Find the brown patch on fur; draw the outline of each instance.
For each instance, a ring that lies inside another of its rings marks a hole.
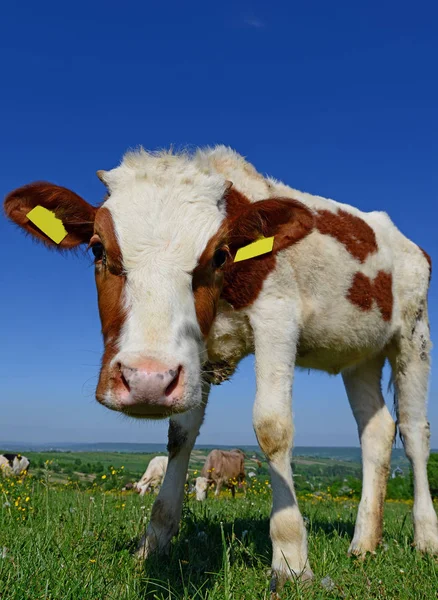
[[[93,225],[97,208],[90,205],[78,195],[69,189],[46,182],[36,182],[16,189],[7,196],[4,203],[4,209],[7,217],[33,236],[44,242],[48,246],[60,249],[70,249],[89,241],[93,232]],[[57,218],[61,219],[68,235],[57,245],[29,220],[25,215],[38,205],[42,206],[47,209],[54,212]]]
[[[121,330],[126,316],[123,304],[123,294],[126,281],[123,272],[121,251],[115,233],[114,225],[110,211],[103,206],[96,214],[96,227],[95,231],[101,239],[107,254],[107,266],[97,262],[95,270],[95,278],[98,296],[98,304],[104,342],[105,347],[102,359],[102,366],[96,393],[99,398],[119,380],[120,374],[110,367],[110,362],[119,350],[118,343]]]
[[[214,254],[217,248],[221,246],[221,242],[223,239],[223,232],[221,231],[210,240],[200,258],[196,267],[193,272],[192,286],[195,302],[195,308],[198,322],[203,336],[207,337],[215,317],[223,283],[223,272],[214,268],[212,263]]]
[[[274,198],[252,203],[235,188],[231,188],[226,195],[227,217],[219,230],[209,241],[193,273],[193,287],[197,316],[203,336],[207,336],[216,314],[219,297],[225,298],[235,309],[241,309],[253,303],[262,289],[263,282],[276,265],[276,253],[296,243],[309,234],[313,228],[313,214],[307,207],[292,199]],[[273,252],[237,263],[233,262],[235,254],[240,247],[250,244],[261,237],[275,236]],[[215,251],[221,248],[225,249],[231,255],[222,269],[214,269],[212,262]]]
[[[187,434],[180,425],[171,420],[169,421],[168,438],[168,443],[167,448],[169,455],[169,459],[170,459],[176,456],[187,441]]]
[[[376,278],[374,280],[374,297],[382,315],[383,321],[390,321],[392,316],[393,304],[392,275],[383,271],[379,271]]]
[[[110,363],[119,350],[118,344],[120,333],[125,317],[125,313],[122,306],[123,300],[123,292],[125,284],[125,278],[110,273],[110,271],[101,266],[96,268],[96,284],[98,292],[98,300],[99,312],[101,320],[104,343],[104,351],[98,385],[96,391],[96,395],[98,399],[116,384],[120,376],[119,372],[110,368]]]
[[[316,227],[321,234],[328,235],[338,240],[347,250],[351,255],[363,264],[368,256],[376,252],[378,248],[374,231],[363,219],[341,209],[334,213],[327,210],[317,210]]]
[[[348,292],[347,298],[355,305],[359,307],[362,311],[367,311],[371,310],[373,302],[373,296],[372,283],[370,279],[362,273],[358,272],[354,275],[352,284]]]
[[[122,255],[115,230],[113,218],[109,210],[104,206],[97,210],[94,231],[100,238],[104,246],[107,257],[107,265],[110,272],[116,275],[119,275],[123,273],[123,264]]]
[[[225,278],[222,297],[236,309],[240,309],[252,304],[258,296],[265,280],[276,264],[276,254],[280,251],[297,243],[312,231],[314,222],[313,214],[307,207],[292,199],[273,198],[242,206],[243,210],[235,214],[231,214],[228,239],[231,255],[234,257],[238,249],[253,242],[262,236],[269,237],[275,235],[273,252],[236,263],[229,263],[224,271]]]
[[[243,212],[247,208],[251,205],[251,203],[248,198],[234,187],[230,187],[226,192],[225,197],[227,212],[228,219],[235,218]]]
[[[260,447],[268,459],[271,460],[279,453],[286,452],[291,447],[292,439],[292,432],[290,424],[283,425],[276,419],[265,418],[262,422],[256,424],[255,429],[256,434]]]
[[[372,280],[361,272],[356,272],[346,298],[363,311],[370,311],[375,300],[384,321],[390,321],[392,316],[393,304],[392,275],[383,271],[379,271],[375,279]]]

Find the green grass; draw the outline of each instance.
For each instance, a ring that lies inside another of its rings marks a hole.
[[[141,533],[149,518],[154,497],[140,497],[132,493],[104,492],[100,489],[81,491],[71,485],[55,487],[29,478],[21,483],[4,480],[0,510],[0,600],[52,599],[57,600],[128,600],[140,598],[163,599],[250,599],[269,598],[269,568],[271,551],[269,537],[270,490],[266,485],[244,497],[239,495],[234,501],[227,495],[201,504],[189,497],[185,503],[183,522],[179,535],[172,544],[170,555],[164,558],[153,557],[142,565],[132,557],[133,540]],[[386,505],[384,545],[364,562],[346,557],[358,504],[350,500],[326,500],[305,497],[300,503],[309,531],[309,556],[316,579],[311,586],[303,587],[298,584],[287,584],[281,598],[359,598],[430,599],[438,597],[438,567],[434,558],[421,556],[412,547],[412,527],[409,504],[391,502]],[[320,583],[329,577],[329,590]]]

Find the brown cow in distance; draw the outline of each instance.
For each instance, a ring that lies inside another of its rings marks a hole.
[[[215,496],[218,496],[223,485],[230,489],[233,497],[235,496],[235,486],[245,480],[244,454],[241,450],[235,449],[228,451],[215,449],[211,451],[207,458],[203,468],[201,472],[201,476],[196,479],[195,487],[197,500],[201,501],[206,499],[209,486],[213,483],[216,485]]]

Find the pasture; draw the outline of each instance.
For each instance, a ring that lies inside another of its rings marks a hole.
[[[233,501],[227,491],[219,499],[209,498],[206,503],[198,503],[187,493],[179,536],[173,542],[170,555],[165,559],[152,558],[142,565],[133,558],[133,539],[140,535],[149,518],[154,496],[139,497],[136,493],[120,491],[127,471],[142,472],[146,456],[122,454],[37,454],[44,466],[27,479],[0,479],[1,504],[0,553],[0,599],[5,600],[49,599],[58,600],[132,600],[140,598],[163,599],[238,599],[269,598],[269,570],[271,549],[268,535],[271,492],[263,467],[251,481],[246,496],[239,492]],[[392,501],[386,502],[384,542],[375,554],[363,562],[346,556],[353,529],[358,502],[352,497],[333,497],[327,490],[300,494],[300,503],[309,533],[309,550],[316,581],[310,586],[287,584],[281,598],[373,598],[428,599],[437,598],[438,582],[438,565],[433,558],[420,556],[412,546],[411,502]],[[103,471],[94,474],[77,472],[68,477],[58,465],[68,459],[76,466],[103,464]],[[195,452],[191,468],[192,475],[202,461],[203,452]]]

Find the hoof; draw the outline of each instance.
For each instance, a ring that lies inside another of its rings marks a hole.
[[[356,542],[353,540],[350,545],[348,552],[348,556],[356,558],[362,560],[364,560],[368,554],[376,554],[376,548],[378,543],[371,541],[358,541]]]
[[[286,581],[295,581],[302,585],[309,585],[313,582],[314,576],[312,569],[308,568],[298,573],[296,573],[291,570],[287,571],[275,572],[272,573],[272,577],[270,583],[270,588],[271,600],[277,600],[280,598],[279,593]]]
[[[138,544],[134,555],[136,559],[143,561],[147,559],[153,552],[154,550],[149,543],[146,537],[145,536],[140,539],[140,540]]]
[[[425,537],[423,536],[419,539],[414,539],[414,547],[420,552],[425,554],[429,554],[434,556],[438,556],[438,540],[435,536],[431,537]]]

